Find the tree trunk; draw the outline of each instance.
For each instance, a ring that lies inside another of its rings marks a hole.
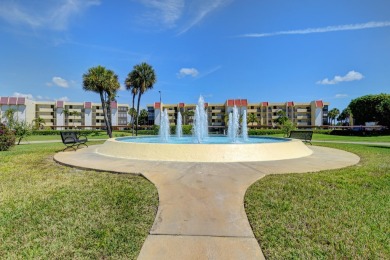
[[[131,116],[132,131],[132,136],[134,136],[134,115]],[[132,110],[134,110],[135,96],[137,95],[133,94],[132,103]]]
[[[137,107],[136,122],[136,137],[138,134],[138,123],[139,115],[138,117],[139,113],[139,109],[141,96],[141,92],[140,90],[138,97]]]
[[[104,119],[107,130],[107,133],[111,139],[112,137],[112,133],[111,129],[109,125],[108,117],[107,116],[107,112],[106,103],[103,96],[103,92],[100,92],[100,95],[103,108]]]

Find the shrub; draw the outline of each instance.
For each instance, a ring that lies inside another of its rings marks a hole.
[[[249,129],[248,131],[248,135],[270,135],[279,134],[283,134],[282,130],[280,129]]]
[[[15,145],[15,136],[14,132],[9,129],[5,124],[1,123],[0,124],[0,151],[5,151],[9,150],[9,148]]]

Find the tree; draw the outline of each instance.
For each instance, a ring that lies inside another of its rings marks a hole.
[[[65,125],[68,125],[68,117],[70,114],[69,110],[67,109],[63,109],[62,112],[65,116]]]
[[[38,117],[33,120],[33,121],[35,124],[35,129],[38,129],[43,128],[44,123],[45,125],[45,120],[42,118],[38,116]]]
[[[136,119],[136,136],[138,133],[139,109],[141,97],[147,90],[152,89],[156,81],[156,77],[154,69],[148,64],[144,62],[142,63],[134,66],[132,71],[128,74],[128,79],[126,80],[129,87],[130,88],[134,88],[134,87],[138,89],[137,114]]]
[[[349,108],[345,108],[340,114],[337,118],[337,120],[341,122],[342,126],[344,122],[348,119],[349,119],[350,113],[351,115]]]
[[[73,116],[73,127],[75,124],[75,120],[76,116],[82,115],[81,114],[81,113],[77,111],[73,111],[68,114],[72,116]]]
[[[101,100],[103,111],[104,119],[108,135],[112,139],[112,127],[111,123],[110,102],[115,98],[116,92],[120,87],[118,77],[112,70],[108,70],[104,67],[99,65],[100,66],[90,68],[87,73],[83,74],[83,89],[86,91],[91,91],[99,94]],[[109,109],[107,106],[108,103]]]
[[[258,122],[258,120],[255,114],[254,113],[250,113],[248,116],[248,120],[247,118],[248,123],[251,123],[253,127],[253,124]]]
[[[17,145],[19,145],[22,139],[27,137],[31,135],[32,133],[32,125],[28,123],[25,121],[16,121],[13,126],[13,128],[15,135],[18,140]]]
[[[13,125],[15,122],[16,121],[14,116],[16,112],[16,110],[12,108],[10,108],[6,110],[3,117],[6,119],[7,124],[11,129],[13,126]]]
[[[131,72],[130,72],[127,77],[125,81],[125,85],[127,90],[129,90],[132,94],[132,110],[135,110],[135,98],[139,91],[139,87],[133,84],[132,86],[132,83]],[[133,132],[134,130],[134,122],[136,114],[137,113],[129,113],[131,116],[131,122],[133,126]]]
[[[335,121],[337,117],[340,113],[339,109],[335,108],[334,108],[328,112],[328,117],[331,121],[331,123],[333,119],[333,122],[334,120],[333,125],[335,125]]]
[[[277,113],[278,118],[274,119],[274,122],[280,125],[280,126],[284,125],[284,123],[288,120],[289,120],[287,116],[286,117],[286,112],[282,110],[279,110]]]
[[[148,123],[148,111],[146,109],[142,109],[140,112],[140,116],[139,114],[140,120],[140,124],[145,125]]]
[[[390,99],[390,94],[381,93],[383,94],[371,95],[367,95],[354,99],[350,102],[349,107],[354,118],[355,124],[359,125],[363,125],[367,122],[377,122],[382,125],[390,126],[390,113],[384,113],[386,110],[386,106]]]

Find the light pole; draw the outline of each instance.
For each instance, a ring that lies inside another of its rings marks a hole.
[[[161,128],[161,123],[162,113],[161,115],[162,111],[161,94],[161,91],[159,91],[160,101],[160,120],[159,124]]]

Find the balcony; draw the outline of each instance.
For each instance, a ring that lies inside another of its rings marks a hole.
[[[307,119],[310,117],[306,116],[297,116],[296,119]]]
[[[53,112],[53,109],[52,108],[40,107],[39,109],[38,107],[38,112]]]
[[[222,110],[220,109],[214,109],[210,112],[215,113],[221,113]]]
[[[51,115],[39,115],[40,118],[45,119],[53,119],[55,118]]]
[[[280,108],[276,109],[272,109],[273,114],[275,112],[277,112],[283,110]]]
[[[97,109],[96,108],[95,113],[103,114],[103,109]]]
[[[247,113],[257,113],[257,109],[247,109]]]
[[[307,113],[308,112],[307,109],[297,109],[296,112],[299,113]]]
[[[104,120],[104,116],[96,116],[96,119],[99,120]]]

